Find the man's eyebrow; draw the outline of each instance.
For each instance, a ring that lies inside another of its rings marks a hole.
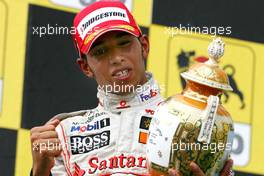
[[[124,36],[131,35],[130,33],[126,32],[119,32],[121,33],[117,33],[115,36],[115,38],[120,38]]]
[[[91,50],[96,47],[103,44],[105,42],[103,41],[95,41],[97,42],[93,43],[90,49]]]

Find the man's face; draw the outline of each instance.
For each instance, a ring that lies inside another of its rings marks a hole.
[[[148,38],[144,36],[139,39],[129,33],[117,31],[111,31],[104,34],[97,39],[92,46],[87,56],[87,60],[83,59],[78,59],[78,63],[83,71],[87,76],[95,78],[99,86],[103,87],[106,91],[110,91],[119,94],[126,94],[132,91],[131,86],[135,88],[139,85],[143,84],[147,81],[145,73],[144,59],[147,57],[149,48]]]

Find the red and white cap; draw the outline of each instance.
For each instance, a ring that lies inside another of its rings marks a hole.
[[[109,31],[113,31],[118,30],[127,32],[137,37],[138,37],[142,34],[141,31],[129,10],[127,8],[123,3],[119,1],[107,0],[102,0],[92,4],[88,6],[75,16],[74,23],[75,35],[73,36],[80,53],[87,54],[94,41],[100,36],[105,33]]]

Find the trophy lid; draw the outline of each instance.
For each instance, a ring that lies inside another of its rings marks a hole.
[[[181,73],[181,76],[186,80],[188,80],[204,85],[214,88],[224,90],[233,90],[229,83],[229,80],[227,74],[219,67],[218,63],[220,59],[220,57],[222,57],[224,53],[224,42],[220,39],[222,38],[216,38],[209,44],[208,48],[208,52],[209,58],[206,62],[202,63],[197,63],[192,66],[188,69],[188,71]]]

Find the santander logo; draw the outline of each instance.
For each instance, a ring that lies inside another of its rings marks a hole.
[[[136,157],[132,155],[125,156],[123,153],[117,156],[113,156],[107,159],[101,159],[96,156],[90,158],[88,161],[89,168],[88,171],[89,174],[94,174],[106,169],[126,168],[132,168],[136,167],[143,168],[147,169],[147,164],[146,157]]]

